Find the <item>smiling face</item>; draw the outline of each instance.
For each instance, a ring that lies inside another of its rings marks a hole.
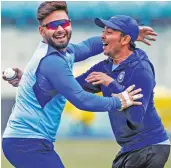
[[[40,33],[43,38],[44,41],[50,45],[58,50],[65,50],[68,44],[71,37],[72,31],[71,25],[69,23],[69,25],[63,28],[60,24],[56,30],[49,29],[45,26],[45,27],[40,26],[39,29]],[[41,24],[41,25],[45,25],[49,23],[53,21],[60,20],[64,19],[69,20],[68,16],[64,10],[58,10],[54,11],[45,18],[43,20]]]
[[[118,54],[119,53],[120,53],[122,45],[122,39],[121,41],[122,36],[121,35],[122,33],[120,31],[114,30],[105,26],[102,36],[102,37],[103,44],[104,54],[109,56],[113,58],[114,58],[114,56]]]

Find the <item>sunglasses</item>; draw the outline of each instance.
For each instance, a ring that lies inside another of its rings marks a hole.
[[[71,20],[61,19],[63,20],[57,20],[50,22],[46,24],[43,24],[42,27],[45,27],[49,30],[57,30],[59,25],[60,26],[63,28],[63,29],[67,27],[67,26],[71,26],[70,25]]]

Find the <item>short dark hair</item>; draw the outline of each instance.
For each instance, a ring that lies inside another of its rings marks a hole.
[[[40,24],[42,23],[43,19],[45,19],[48,15],[57,10],[61,10],[65,11],[68,16],[68,11],[66,2],[64,1],[46,1],[42,3],[41,3],[39,7],[38,6],[37,14],[37,18]]]
[[[136,45],[136,44],[132,41],[130,41],[129,45],[129,49],[133,51],[134,49],[135,51]],[[122,37],[126,36],[126,34],[122,32],[121,31],[120,37]]]

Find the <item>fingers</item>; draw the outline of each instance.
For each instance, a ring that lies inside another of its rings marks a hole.
[[[92,73],[88,75],[88,76],[85,80],[85,81],[90,82],[92,82],[100,80],[102,76],[101,77],[101,73],[97,72],[92,72]]]
[[[138,102],[134,101],[133,104],[134,105],[142,105],[142,102]]]
[[[133,100],[135,100],[139,99],[143,97],[143,94],[137,94],[133,96],[132,95]]]
[[[156,41],[156,38],[150,35],[145,35],[145,37],[144,38],[148,40],[155,41]]]
[[[10,84],[20,81],[18,79],[18,78],[16,78],[7,82],[9,83]]]
[[[132,91],[134,89],[135,85],[130,85],[132,86],[129,86],[126,90],[128,93]]]
[[[10,84],[15,87],[18,87],[19,83],[20,82],[18,78],[15,79],[7,82]]]
[[[2,76],[3,80],[7,81],[6,77],[4,75]]]
[[[2,71],[2,79],[6,81],[6,77],[4,75],[4,71]]]
[[[97,75],[101,73],[102,72],[93,72],[91,73],[87,76],[96,75]]]
[[[154,30],[154,29],[148,26],[140,26],[140,28],[139,26],[140,30],[142,30],[146,32],[151,32],[157,35],[157,34]]]
[[[151,31],[146,31],[145,34],[148,35],[154,36],[158,36],[158,33]]]
[[[22,71],[18,68],[12,68],[15,72],[20,73],[21,72],[22,74]]]
[[[117,97],[117,94],[112,93],[111,96],[116,97]]]
[[[11,83],[7,82],[10,84],[14,87],[18,87],[19,83],[20,82],[15,82]]]
[[[139,28],[144,30],[147,31],[154,31],[153,28],[152,28],[148,26],[140,26]]]
[[[101,79],[100,78],[99,76],[90,76],[86,78],[85,81],[89,82],[93,82]]]
[[[147,40],[143,39],[142,38],[142,42],[148,45],[149,46],[151,46],[151,42],[150,44]]]
[[[132,96],[142,91],[142,89],[140,88],[135,90],[134,90],[129,93],[130,96]]]
[[[104,82],[101,80],[91,83],[94,85],[101,84]]]

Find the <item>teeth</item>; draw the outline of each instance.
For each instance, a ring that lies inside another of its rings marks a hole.
[[[64,38],[66,36],[64,35],[62,36],[57,36],[54,38]]]
[[[106,46],[109,44],[104,42],[103,41],[103,45]]]

